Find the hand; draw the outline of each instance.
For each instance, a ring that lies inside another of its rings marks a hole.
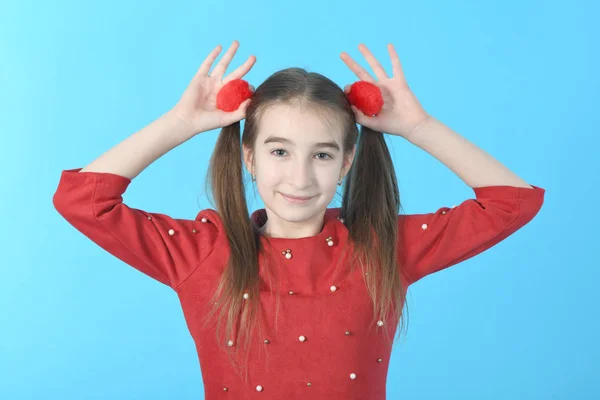
[[[387,45],[393,68],[393,78],[388,77],[385,71],[365,45],[361,44],[359,49],[370,65],[379,81],[377,81],[345,52],[341,52],[341,58],[356,75],[361,80],[372,83],[380,88],[384,102],[382,109],[376,116],[367,116],[352,105],[357,123],[377,131],[391,134],[406,137],[428,121],[430,117],[425,111],[408,86],[404,76],[399,58],[392,44]],[[344,89],[345,93],[349,93],[350,85],[346,85]]]
[[[240,79],[247,74],[256,61],[256,56],[250,56],[246,62],[223,79],[224,73],[240,45],[236,39],[210,74],[208,72],[221,50],[221,45],[217,46],[206,58],[193,78],[177,104],[171,111],[178,117],[188,124],[195,134],[230,125],[245,118],[246,109],[251,99],[244,101],[236,111],[226,112],[217,108],[216,103],[217,93],[225,84],[234,79]]]

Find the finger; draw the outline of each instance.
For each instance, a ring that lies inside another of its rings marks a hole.
[[[239,47],[239,42],[235,39],[230,47],[213,70],[210,75],[215,78],[221,79],[224,73]]]
[[[248,73],[249,71],[253,66],[256,61],[256,57],[252,55],[251,55],[246,62],[239,67],[231,73],[223,80],[223,84],[225,84],[232,80],[236,79],[240,79]]]
[[[388,78],[387,74],[381,65],[369,50],[364,44],[360,44],[359,49],[373,70],[378,79],[381,80]]]
[[[363,125],[365,121],[366,117],[357,107],[353,106],[351,106],[352,109],[354,113],[356,122],[359,124]]]
[[[344,93],[348,94],[350,91],[351,87],[352,86],[348,84],[346,85],[345,85],[344,89]]]
[[[374,116],[368,115],[364,113],[359,109],[354,106],[350,106],[352,107],[355,114],[355,119],[358,124],[362,125],[367,126],[375,130],[378,130],[378,127],[377,116]]]
[[[392,43],[388,44],[388,49],[390,56],[392,64],[393,73],[393,77],[397,77],[403,79],[404,81],[404,75],[402,66],[400,60],[396,51]]]
[[[235,120],[238,121],[244,119],[246,116],[247,109],[252,99],[248,99],[243,102],[242,102],[238,108],[235,112]]]
[[[217,45],[205,59],[199,68],[197,72],[196,76],[206,76],[210,70],[211,67],[214,61],[217,57],[221,50],[221,45]]]
[[[374,84],[375,81],[366,70],[357,63],[346,53],[342,52],[340,56],[344,62],[357,77],[361,80],[369,82]]]

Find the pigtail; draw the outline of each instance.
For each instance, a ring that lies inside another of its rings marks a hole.
[[[346,179],[341,209],[341,214],[349,230],[349,235],[355,246],[355,259],[362,268],[368,290],[372,299],[374,314],[373,326],[376,319],[382,318],[386,320],[396,322],[401,319],[402,306],[405,302],[398,263],[398,215],[401,207],[399,190],[394,166],[384,134],[361,125],[354,161]]]
[[[230,257],[211,302],[213,306],[206,319],[205,326],[219,309],[216,331],[217,342],[222,349],[226,351],[238,374],[242,375],[241,370],[245,370],[244,379],[248,379],[247,370],[242,366],[246,365],[253,331],[258,323],[257,316],[259,305],[258,238],[256,229],[250,219],[245,195],[244,172],[242,157],[240,133],[240,121],[221,129],[212,157],[207,177],[207,185],[211,186],[216,210],[220,214],[230,247]],[[242,355],[247,357],[243,360],[238,357]],[[243,297],[247,292],[248,298]]]

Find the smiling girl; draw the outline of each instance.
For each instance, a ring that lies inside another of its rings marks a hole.
[[[81,169],[64,170],[53,199],[56,209],[69,223],[111,254],[145,274],[175,290],[196,345],[202,372],[206,399],[385,399],[387,374],[394,334],[403,323],[407,287],[424,277],[475,256],[508,237],[533,219],[543,205],[544,189],[530,185],[492,157],[425,112],[409,88],[393,45],[388,45],[394,76],[389,76],[365,46],[358,46],[375,73],[376,80],[345,53],[340,56],[359,79],[379,87],[384,101],[380,114],[367,116],[349,103],[350,86],[343,89],[322,75],[297,68],[281,70],[268,77],[237,110],[227,112],[217,108],[217,96],[224,85],[247,74],[256,60],[253,56],[225,78],[224,74],[238,47],[236,40],[210,74],[210,69],[222,49],[218,45],[205,60],[177,104],[165,114]],[[121,197],[133,179],[160,156],[198,134],[222,128],[207,171],[216,209],[202,209],[192,221],[128,207]],[[475,196],[454,207],[443,207],[428,214],[401,214],[397,179],[383,133],[404,138],[438,159],[472,188]],[[245,172],[249,173],[266,207],[250,213],[247,206]],[[327,208],[342,184],[342,205],[338,208]],[[239,122],[245,119],[242,135]]]

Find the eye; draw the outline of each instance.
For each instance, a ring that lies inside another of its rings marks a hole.
[[[321,160],[331,159],[333,158],[330,154],[326,153],[317,153],[317,155],[323,155],[326,157],[320,157]],[[280,152],[285,152],[285,150],[283,149],[276,149],[270,152],[273,154],[277,157],[282,157],[279,155],[273,153]]]
[[[333,157],[327,153],[316,153],[319,154],[324,155],[329,158],[320,158],[323,159],[330,159]]]
[[[275,150],[274,150],[270,153],[272,154],[276,152],[282,151],[285,152],[285,150],[281,149],[277,149]]]

